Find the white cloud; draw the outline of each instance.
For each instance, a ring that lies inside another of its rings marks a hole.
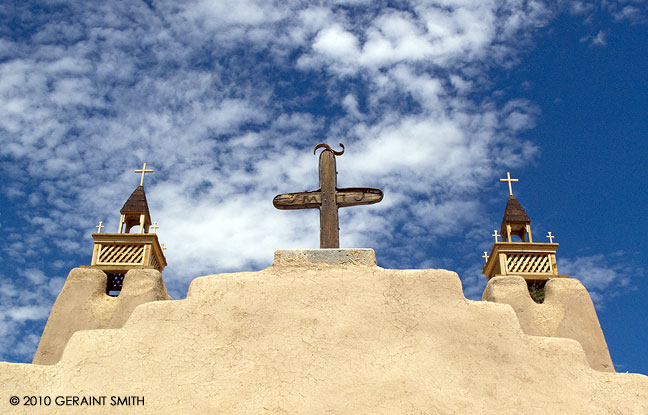
[[[606,300],[619,294],[622,292],[631,288],[632,281],[632,277],[642,276],[645,271],[633,265],[632,254],[620,251],[607,255],[599,254],[584,256],[573,258],[558,258],[558,267],[560,274],[568,275],[573,278],[580,280],[590,293],[594,302],[597,307],[603,305]]]
[[[591,41],[592,44],[598,46],[604,46],[607,44],[606,39],[606,35],[603,31],[599,31],[598,33]]]
[[[521,30],[545,25],[549,12],[540,1],[523,2],[510,1],[502,7],[508,11],[500,14],[502,21],[497,18],[495,1],[473,2],[458,2],[415,3],[410,11],[397,11],[393,9],[383,9],[368,25],[358,25],[351,31],[342,28],[342,23],[348,19],[337,16],[328,18],[329,25],[319,33],[313,45],[313,54],[302,56],[299,61],[305,67],[311,68],[324,65],[343,74],[366,69],[374,70],[402,62],[425,62],[429,64],[445,66],[460,61],[464,62],[485,57],[504,59],[507,54],[499,43],[494,53],[493,41],[506,41],[522,34]]]
[[[482,295],[488,281],[482,271],[484,263],[475,263],[459,274],[461,278],[465,297],[474,300],[481,300]],[[466,262],[471,262],[467,257]]]
[[[431,55],[434,51],[423,31],[412,22],[409,14],[390,12],[377,18],[372,27],[367,30],[367,40],[363,48],[363,54],[359,59],[365,66],[378,66],[399,61],[413,59],[421,59]]]
[[[19,292],[19,291],[15,285],[7,281],[3,281],[5,282],[0,283],[0,294],[3,298],[14,297],[18,296]]]
[[[604,31],[600,30],[596,35],[587,35],[580,38],[579,41],[582,43],[588,43],[592,46],[606,46],[607,44],[607,35]]]
[[[221,25],[247,25],[252,26],[269,23],[281,19],[285,9],[281,8],[274,2],[267,1],[241,0],[234,2],[213,1],[203,0],[198,0],[196,1],[186,2],[181,5],[183,11],[182,15],[186,18],[193,21],[197,21],[205,25],[217,28]]]
[[[25,336],[20,339],[15,346],[14,353],[20,356],[26,356],[30,361],[40,341],[40,336],[32,333]]]
[[[39,269],[28,268],[23,271],[22,270],[22,275],[27,278],[30,282],[36,285],[39,285],[44,283],[46,279],[46,277],[43,271]]]
[[[593,26],[597,26],[598,22],[611,17],[614,22],[628,22],[633,25],[638,24],[645,24],[648,17],[645,0],[611,0],[607,1],[583,0],[572,0],[561,2],[566,6],[569,13],[576,16],[581,16],[585,17],[584,23]]]
[[[627,20],[633,23],[640,23],[645,22],[646,15],[645,8],[643,14],[640,8],[633,5],[627,5],[620,10],[613,13],[615,21],[620,21]]]
[[[335,24],[321,31],[316,37],[313,43],[313,48],[316,52],[321,53],[329,57],[343,61],[347,61],[353,59],[358,53],[358,41],[355,35],[346,30],[339,25]]]
[[[595,6],[591,3],[580,1],[573,1],[569,3],[569,13],[576,15],[583,15],[587,14],[593,10]]]
[[[348,114],[354,117],[359,117],[360,115],[358,107],[358,103],[357,99],[354,95],[350,94],[347,94],[344,98],[342,102],[343,105]]]
[[[34,320],[43,322],[70,266],[89,262],[93,244],[89,236],[100,219],[111,232],[117,228],[119,209],[138,182],[132,171],[146,161],[156,172],[145,179],[152,219],[158,221],[169,264],[164,276],[175,298],[183,298],[188,281],[199,274],[268,266],[275,248],[317,248],[318,211],[280,212],[271,207],[272,197],[277,194],[317,188],[317,158],[310,153],[316,142],[345,143],[348,151],[338,159],[339,185],[383,187],[386,199],[379,205],[341,210],[342,245],[386,248],[381,241],[395,241],[394,260],[432,264],[399,242],[402,237],[434,245],[441,235],[466,233],[484,211],[476,192],[507,167],[522,165],[535,157],[538,148],[516,136],[533,125],[537,113],[529,102],[514,100],[499,104],[487,97],[470,97],[471,92],[488,89],[487,68],[505,64],[518,52],[519,41],[546,23],[549,13],[541,1],[415,1],[400,10],[360,0],[318,3],[245,0],[232,3],[207,1],[177,2],[92,2],[49,10],[25,9],[21,18],[33,24],[33,33],[0,38],[0,156],[10,162],[0,165],[3,176],[0,191],[14,209],[16,219],[3,221],[2,257],[16,268],[27,268],[18,278],[0,279],[0,320],[16,330]],[[5,355],[18,344],[26,351],[33,339],[22,342],[12,337],[0,343]],[[405,203],[423,198],[425,202]]]
[[[6,315],[13,319],[17,321],[32,320],[37,320],[45,318],[49,315],[50,308],[43,306],[20,306],[6,311]]]

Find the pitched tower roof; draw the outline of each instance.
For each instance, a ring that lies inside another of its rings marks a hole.
[[[531,242],[530,227],[531,220],[518,200],[511,194],[508,199],[503,218],[500,232],[506,240],[510,241],[510,236],[518,236],[522,241],[526,241],[528,236],[529,242]]]
[[[144,187],[140,185],[133,192],[124,205],[120,211],[121,214],[146,214],[146,216],[150,217],[150,214],[145,193]]]
[[[122,232],[122,223],[126,226],[125,232],[128,233],[132,227],[139,225],[140,227],[140,233],[148,233],[148,230],[151,224],[151,218],[150,214],[144,189],[142,185],[139,185],[133,192],[120,211],[122,218],[120,224],[120,232]]]
[[[526,224],[531,222],[529,217],[520,203],[513,195],[510,195],[508,199],[503,218],[502,224],[504,225],[506,222],[511,223],[524,223]]]

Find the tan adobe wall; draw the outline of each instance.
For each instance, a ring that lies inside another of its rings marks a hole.
[[[69,339],[74,332],[81,330],[122,327],[135,308],[140,304],[152,301],[172,299],[168,295],[160,272],[152,269],[132,269],[126,274],[121,292],[117,298],[106,295],[107,276],[102,270],[90,268],[75,268],[70,272],[62,289],[52,309],[33,360],[33,364],[53,364],[58,362]]]
[[[545,286],[545,299],[543,303],[539,304],[532,300],[529,294],[526,281],[522,277],[516,276],[495,277],[490,280],[482,296],[482,300],[511,305],[517,316],[522,329],[526,334],[542,336],[571,338],[579,342],[584,350],[591,367],[597,370],[614,372],[614,368],[604,336],[594,307],[589,294],[583,285],[577,279],[567,278],[549,279]]]
[[[213,275],[194,279],[185,300],[148,302],[137,307],[122,329],[78,331],[72,336],[58,365],[0,364],[0,413],[59,414],[88,413],[89,408],[9,406],[9,395],[66,396],[144,396],[144,406],[127,409],[140,414],[419,414],[520,414],[543,413],[568,414],[648,414],[648,376],[595,371],[589,366],[580,343],[567,339],[524,335],[510,305],[466,300],[457,274],[443,270],[385,270],[357,256],[332,249],[330,261],[315,254],[278,255],[275,265],[261,271]],[[122,413],[109,405],[90,408],[93,414]]]

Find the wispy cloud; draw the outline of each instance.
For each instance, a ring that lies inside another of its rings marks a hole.
[[[588,42],[590,45],[595,46],[606,46],[607,44],[606,38],[606,34],[605,32],[601,30],[596,35],[592,36],[586,35],[588,36],[583,36],[580,40],[580,42]]]
[[[407,10],[382,9],[370,20],[342,7],[314,7],[296,3],[293,7],[274,7],[268,3],[242,2],[228,8],[209,2],[191,2],[176,8],[166,3],[156,4],[153,10],[141,3],[115,9],[95,5],[88,9],[62,8],[48,18],[33,12],[24,17],[36,23],[36,35],[15,42],[15,55],[1,65],[3,155],[27,169],[28,176],[4,170],[13,180],[2,189],[15,200],[22,199],[36,212],[27,219],[42,229],[44,238],[33,253],[55,242],[60,250],[71,253],[79,249],[95,219],[114,227],[114,213],[129,191],[129,169],[145,159],[158,170],[148,186],[151,202],[161,201],[154,213],[167,226],[160,233],[176,241],[173,223],[211,246],[231,246],[198,230],[229,223],[235,215],[244,223],[256,222],[257,208],[275,192],[306,186],[300,181],[313,171],[314,159],[301,149],[330,137],[353,144],[345,176],[380,186],[398,169],[413,175],[428,167],[424,181],[403,180],[412,184],[397,192],[440,190],[435,183],[459,170],[463,179],[455,188],[475,187],[497,164],[515,164],[493,159],[498,147],[511,148],[514,159],[525,160],[534,153],[530,144],[517,141],[497,124],[503,116],[521,128],[532,121],[486,102],[475,102],[456,94],[454,85],[475,85],[465,74],[455,71],[452,78],[437,75],[435,69],[460,59],[466,64],[478,64],[493,44],[513,32],[492,30],[498,20],[488,5],[469,2],[454,9],[419,5]],[[265,227],[231,229],[226,238],[260,240],[258,233],[280,235],[270,227],[294,228],[297,221],[284,213],[273,212]],[[354,111],[337,103],[354,95],[338,96],[345,86],[354,86],[339,71],[342,64],[354,72],[370,70],[356,92]],[[335,123],[327,125],[316,112],[302,112],[318,101],[330,107]],[[310,82],[297,92],[274,76],[278,68],[296,79]],[[526,15],[541,6],[526,8],[515,5],[500,26],[511,27],[512,14]],[[311,62],[301,69],[274,46],[296,51],[297,62]],[[168,253],[176,263],[194,263],[193,255]],[[333,71],[325,78],[311,77],[310,70]],[[293,245],[294,235],[270,244]],[[193,222],[182,218],[190,204]],[[417,70],[402,63],[427,63]],[[226,35],[236,42],[215,44]],[[242,261],[262,259],[253,254]],[[204,263],[206,270],[217,263]],[[450,206],[461,202],[449,199]]]
[[[607,300],[616,296],[627,290],[632,289],[632,278],[642,277],[646,271],[634,264],[634,254],[622,251],[618,251],[607,255],[598,254],[569,258],[558,258],[558,268],[561,273],[580,280],[588,290],[596,306],[603,307]]]
[[[200,274],[268,266],[275,248],[317,248],[317,212],[280,212],[270,205],[274,194],[317,188],[316,159],[310,151],[316,142],[345,143],[348,151],[338,160],[339,186],[378,186],[386,191],[385,201],[372,207],[343,209],[341,220],[343,246],[374,246],[390,253],[390,261],[410,266],[441,264],[446,260],[412,257],[412,243],[436,244],[441,237],[469,235],[485,209],[478,192],[500,172],[536,158],[538,146],[521,138],[521,132],[533,127],[537,111],[532,103],[517,99],[502,102],[489,95],[489,68],[512,65],[521,45],[553,15],[544,1],[506,1],[414,2],[400,6],[361,1],[311,2],[235,1],[52,3],[48,7],[0,6],[6,18],[22,24],[0,28],[0,193],[15,210],[3,212],[1,253],[11,268],[24,269],[1,284],[4,308],[0,318],[11,327],[44,317],[42,310],[52,304],[68,268],[91,260],[91,233],[100,219],[110,231],[117,229],[118,211],[138,181],[131,171],[145,161],[156,170],[146,181],[147,197],[170,263],[164,276],[174,297],[183,297],[189,280]],[[5,352],[17,344],[15,339],[1,343]]]
[[[646,5],[645,1],[641,1],[639,0],[625,6],[619,10],[615,10],[613,13],[614,18],[616,22],[624,21],[628,21],[632,24],[646,23],[648,14],[645,7]]]

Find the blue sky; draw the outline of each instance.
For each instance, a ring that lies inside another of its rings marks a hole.
[[[339,187],[369,186],[382,188],[386,198],[378,205],[341,209],[341,246],[375,248],[379,265],[394,268],[447,268],[460,274],[467,298],[479,299],[487,280],[481,273],[483,251],[491,249],[493,229],[499,229],[508,188],[497,180],[512,171],[515,193],[530,216],[536,241],[551,231],[557,237],[559,271],[580,279],[591,293],[617,370],[648,374],[648,325],[643,317],[647,306],[646,180],[648,85],[648,16],[646,0],[565,1],[517,0],[279,2],[243,0],[234,3],[213,1],[163,2],[23,2],[0,8],[0,361],[30,362],[51,307],[71,267],[90,263],[94,227],[103,220],[107,231],[116,231],[121,206],[139,182],[133,171],[145,162],[156,171],[145,179],[148,202],[169,263],[163,274],[172,297],[184,299],[190,280],[201,275],[268,267],[275,249],[319,247],[317,211],[277,211],[271,204],[275,194],[317,188],[317,159],[311,151],[318,142],[345,143],[346,153],[338,159]]]

